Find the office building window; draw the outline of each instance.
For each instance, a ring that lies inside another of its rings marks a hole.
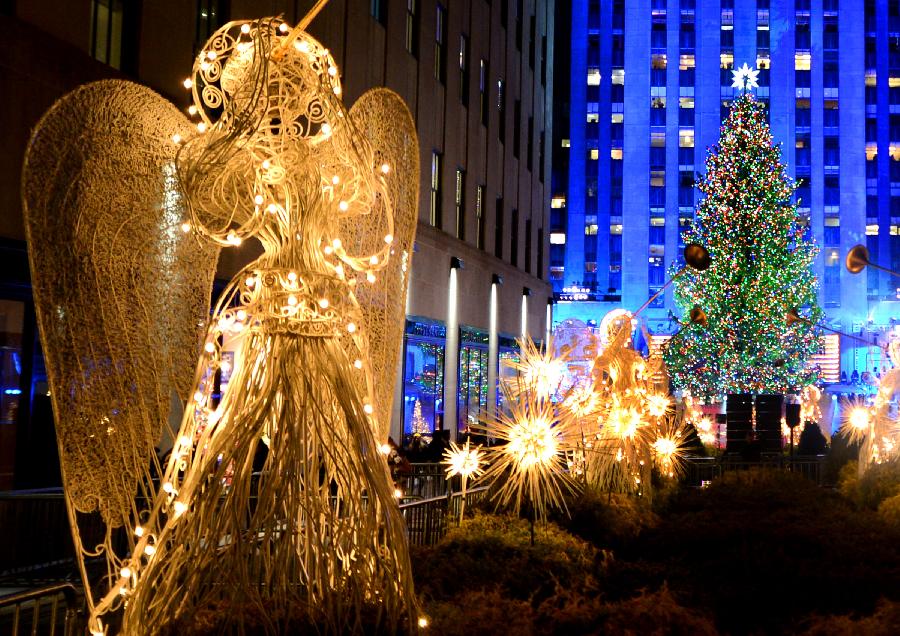
[[[486,127],[489,125],[489,68],[488,63],[483,57],[480,61],[479,74],[479,97],[480,119],[482,125]]]
[[[92,57],[115,68],[120,68],[121,64],[123,20],[123,8],[121,0],[94,0],[92,8],[91,51]]]
[[[375,20],[383,26],[387,26],[387,8],[388,0],[370,0],[370,14]]]
[[[407,4],[406,17],[406,38],[405,42],[407,51],[416,58],[418,55],[418,19],[417,4],[418,0],[406,0]]]
[[[483,209],[484,190],[485,186],[480,184],[476,189],[475,211],[476,217],[476,247],[481,250],[484,250],[484,231],[485,225],[484,221],[485,217]]]
[[[513,126],[513,156],[518,159],[520,150],[521,124],[521,101],[517,99],[514,103]]]
[[[459,79],[460,83],[459,90],[460,101],[464,106],[468,106],[469,96],[469,41],[467,35],[460,35],[459,50]]]
[[[227,0],[197,0],[197,5],[195,43],[196,52],[199,52],[199,48],[204,45],[214,32],[222,26],[229,20]]]
[[[498,197],[496,201],[495,210],[495,238],[494,255],[498,258],[503,259],[503,254],[504,210],[503,197]]]
[[[505,143],[505,131],[506,127],[505,114],[505,83],[503,79],[498,79],[497,84],[497,99],[498,121],[498,138],[501,143]]]
[[[441,213],[441,169],[442,157],[439,152],[433,151],[432,155],[431,174],[430,213],[430,225],[440,229],[442,224]]]
[[[434,54],[434,76],[440,83],[444,84],[446,80],[446,59],[447,35],[446,8],[438,3],[436,10],[436,24]]]
[[[465,240],[465,171],[461,168],[456,169],[455,197],[456,217],[456,237],[461,240]]]
[[[533,117],[529,117],[527,123],[527,129],[526,133],[527,135],[526,156],[526,167],[530,172],[533,168],[534,124]]]
[[[511,238],[510,263],[515,267],[519,267],[518,258],[519,227],[519,214],[518,209],[514,208],[511,213]]]

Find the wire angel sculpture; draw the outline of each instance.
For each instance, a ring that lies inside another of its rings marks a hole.
[[[182,422],[157,490],[145,508],[137,511],[128,553],[108,580],[108,593],[91,609],[90,630],[103,634],[102,616],[123,606],[123,633],[159,633],[207,606],[261,609],[266,633],[280,633],[309,623],[326,632],[413,631],[418,623],[405,531],[376,439],[385,438],[399,346],[418,191],[418,147],[413,121],[402,99],[384,88],[365,93],[349,111],[343,106],[337,68],[329,52],[299,27],[292,30],[276,19],[228,23],[212,36],[197,58],[192,75],[194,104],[201,118],[197,135],[179,134],[175,173],[190,214],[189,230],[217,246],[236,245],[250,237],[260,240],[264,253],[231,280],[213,314]],[[228,387],[216,404],[215,379],[223,364],[222,343],[227,336],[240,342]],[[266,455],[260,474],[253,477],[254,459]]]

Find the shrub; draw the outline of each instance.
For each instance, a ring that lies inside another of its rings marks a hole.
[[[531,547],[529,522],[509,515],[499,516],[476,513],[472,519],[467,519],[460,528],[453,528],[437,546],[413,548],[412,561],[418,590],[429,600],[450,600],[467,591],[492,589],[518,600],[541,599],[552,594],[557,584],[573,589],[583,589],[595,586],[596,573],[602,568],[603,556],[590,544],[569,534],[553,523],[537,524],[535,545]]]
[[[839,616],[827,616],[817,615],[807,622],[808,628],[803,632],[804,636],[855,636],[862,634],[869,636],[892,636],[897,633],[900,622],[900,603],[882,600],[873,614],[867,617]]]
[[[537,633],[564,636],[587,634],[689,635],[694,636],[712,635],[717,633],[711,619],[704,614],[680,605],[666,585],[657,591],[650,593],[643,591],[631,598],[614,602],[604,602],[599,595],[583,595],[561,590],[554,596],[543,602],[538,609],[536,620]]]
[[[644,530],[659,522],[656,516],[645,502],[632,496],[621,494],[603,494],[592,491],[585,491],[568,503],[569,516],[558,515],[555,520],[563,527],[575,535],[590,542],[596,547],[606,549],[618,549],[634,539]]]
[[[425,609],[431,624],[429,633],[442,636],[493,636],[497,634],[508,634],[512,636],[526,636],[533,633],[533,611],[529,601],[510,599],[496,588],[489,590],[476,590],[464,592],[451,601],[437,601],[427,604]]]
[[[871,510],[877,510],[883,501],[900,493],[900,460],[871,465],[863,475],[858,477],[857,462],[849,462],[841,469],[838,485],[840,492],[858,506]]]
[[[900,598],[900,556],[894,548],[900,534],[881,521],[873,511],[856,510],[840,495],[820,489],[798,476],[778,471],[749,471],[726,475],[704,490],[686,491],[674,497],[657,526],[646,530],[611,563],[603,586],[612,594],[617,591],[625,598],[641,588],[655,588],[664,578],[678,597],[691,599],[693,605],[714,614],[718,627],[725,632],[780,631],[813,611],[871,611],[880,596]]]

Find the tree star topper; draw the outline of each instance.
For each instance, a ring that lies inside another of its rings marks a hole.
[[[736,88],[742,90],[746,89],[759,88],[758,79],[759,71],[750,68],[746,62],[740,68],[732,71],[733,79],[732,88]]]

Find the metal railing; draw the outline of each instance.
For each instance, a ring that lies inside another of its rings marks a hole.
[[[75,555],[63,491],[59,489],[25,490],[0,492],[0,573],[13,571],[75,559]]]
[[[462,499],[460,492],[400,504],[400,512],[406,523],[409,543],[413,545],[426,546],[433,545],[440,541],[446,533],[452,522],[458,520]],[[482,487],[467,490],[466,500],[468,505],[482,501],[487,495],[488,487]]]
[[[80,591],[71,583],[63,583],[0,597],[0,633],[15,636],[26,634],[33,636],[74,636],[84,629],[83,617],[80,613],[83,602]]]
[[[411,472],[400,476],[397,480],[397,485],[403,493],[403,501],[414,499],[427,499],[446,495],[448,491],[448,483],[443,465],[439,463],[421,463],[411,465]]]
[[[764,455],[757,461],[750,461],[726,455],[718,458],[712,457],[689,457],[686,461],[686,470],[685,481],[686,485],[697,487],[704,486],[728,472],[755,469],[760,470],[778,470],[797,473],[820,486],[824,484],[824,469],[825,455],[791,457],[778,454]]]

